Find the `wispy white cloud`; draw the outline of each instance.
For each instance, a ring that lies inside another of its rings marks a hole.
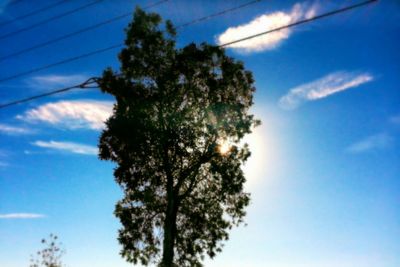
[[[0,219],[37,219],[46,217],[46,216],[42,214],[30,213],[12,213],[8,214],[0,214]]]
[[[16,116],[18,118],[28,122],[44,122],[69,129],[87,128],[88,129],[98,130],[103,128],[105,122],[111,114],[113,105],[113,103],[109,101],[98,101],[84,100],[82,101],[62,101],[45,104],[37,108],[28,111],[23,115]]]
[[[72,142],[54,141],[50,140],[52,141],[36,141],[31,144],[39,147],[53,149],[67,152],[71,153],[89,155],[97,155],[98,151],[97,147],[93,146],[76,143]]]
[[[85,75],[77,74],[74,75],[51,75],[37,76],[30,78],[27,82],[30,87],[43,88],[55,87],[60,86],[69,86],[81,83],[89,78]]]
[[[373,150],[380,149],[384,149],[390,147],[393,141],[393,138],[389,135],[385,133],[380,133],[378,134],[372,135],[365,138],[347,147],[346,151],[350,153],[361,153]]]
[[[224,44],[250,36],[281,27],[295,22],[305,18],[310,18],[315,15],[318,9],[317,5],[307,5],[298,3],[294,5],[290,12],[285,12],[281,11],[260,15],[248,23],[235,27],[231,27],[221,34],[216,37],[216,40],[219,45]],[[287,28],[244,41],[227,46],[228,47],[236,49],[241,52],[249,53],[252,52],[258,52],[266,50],[271,50],[279,46],[284,40],[288,39],[293,32],[292,28]]]
[[[365,83],[372,81],[374,78],[371,74],[367,73],[363,73],[347,72],[341,71],[339,72],[335,72],[316,80],[309,83],[298,86],[289,90],[287,94],[280,98],[279,102],[279,106],[284,109],[293,109],[297,107],[303,103],[303,102],[321,99],[336,93],[347,90],[351,88],[357,87]]]
[[[3,133],[11,135],[15,135],[32,134],[33,132],[33,130],[21,127],[18,127],[5,124],[0,124],[0,133]]]

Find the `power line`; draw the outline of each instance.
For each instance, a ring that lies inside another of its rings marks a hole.
[[[240,42],[273,32],[292,27],[319,19],[334,15],[354,9],[378,1],[376,0],[371,0],[350,6],[344,8],[321,14],[322,15],[315,16],[309,19],[306,19],[274,29],[250,36],[219,45],[219,47],[224,47],[236,43]],[[4,78],[0,78],[0,82],[2,82],[10,80],[43,70],[60,65],[71,62],[105,52],[122,46],[125,44],[121,43],[104,48],[70,58],[65,59],[57,62],[39,67],[23,72],[10,76]]]
[[[96,50],[83,54],[73,57],[69,58],[53,63],[39,67],[23,72],[10,76],[0,79],[0,82],[2,82],[10,80],[24,76],[33,73],[50,68],[61,65],[78,60],[84,58],[92,56],[98,54],[103,53],[110,50],[123,46],[123,44],[117,44],[104,48]]]
[[[214,17],[220,16],[243,8],[254,4],[259,2],[262,0],[254,0],[256,1],[251,1],[238,6],[234,7],[215,13],[199,18],[193,20],[177,26],[176,28],[178,29],[184,27],[186,27],[193,24],[210,19]]]
[[[219,47],[223,47],[248,40],[257,37],[274,32],[284,29],[296,26],[310,22],[330,16],[345,12],[350,10],[370,4],[374,2],[377,2],[379,0],[370,0],[368,1],[367,1],[356,4],[340,9],[318,15],[308,19],[306,19],[290,24],[270,30],[253,35],[249,36],[236,40],[226,43],[219,45]]]
[[[41,8],[36,10],[14,18],[10,20],[3,22],[0,23],[0,26],[3,26],[14,22],[18,20],[24,19],[38,14],[55,7],[63,4],[66,2],[68,2],[68,0],[62,0],[57,2],[56,2]]]
[[[73,57],[69,58],[53,63],[42,66],[12,75],[4,78],[0,78],[0,82],[3,82],[18,78],[23,76],[43,70],[75,61],[80,59],[88,57],[118,48],[123,46],[123,42],[119,44],[115,44],[108,47],[96,50],[83,54]],[[157,2],[146,7],[147,8],[153,7],[162,3],[169,1],[170,0],[164,0]]]
[[[125,13],[121,15],[101,22],[85,28],[83,28],[77,31],[69,33],[53,39],[47,41],[27,48],[21,50],[4,56],[0,56],[0,62],[5,60],[6,59],[26,53],[58,42],[69,38],[80,34],[86,32],[93,30],[100,27],[122,19],[128,17],[132,15],[132,12],[128,12],[130,13]],[[154,7],[170,0],[162,0],[144,7],[144,9],[148,9],[149,8]]]
[[[13,36],[32,29],[37,27],[48,23],[62,18],[82,10],[100,3],[101,2],[105,0],[96,0],[92,2],[79,7],[60,14],[46,19],[34,24],[32,24],[29,26],[0,36],[0,40]]]
[[[66,59],[50,64],[39,67],[23,72],[18,73],[14,75],[3,78],[0,78],[0,82],[2,82],[10,80],[24,76],[33,73],[53,67],[74,61],[91,56],[98,54],[123,46],[125,44],[121,43],[117,44],[111,46],[74,57]],[[259,0],[257,1],[252,1],[238,7],[232,8],[200,18],[192,20],[186,23],[179,26],[180,28],[189,26],[195,23],[218,16],[216,15],[222,15],[227,13],[249,5],[261,1]],[[162,0],[144,8],[150,8],[170,0]],[[1,62],[5,57],[0,57]]]
[[[130,11],[129,13],[125,13],[121,15],[101,22],[85,28],[79,30],[50,40],[27,48],[21,50],[4,56],[0,56],[0,62],[13,57],[47,46],[72,37],[95,29],[117,21],[130,16],[133,14]],[[235,7],[228,9],[209,15],[189,21],[176,27],[177,29],[189,26],[196,23],[203,21],[235,11],[246,7],[259,2],[262,0],[254,0],[256,1],[251,1]],[[154,7],[170,0],[162,0],[143,8],[146,9]]]
[[[244,41],[250,39],[258,37],[262,35],[287,28],[292,27],[319,19],[337,14],[375,2],[379,0],[370,0],[361,3],[350,6],[340,9],[318,15],[313,17],[314,18],[307,19],[294,23],[264,32],[233,41],[225,44],[219,45],[219,47],[223,47],[232,44]],[[1,105],[0,104],[0,109],[11,106],[21,103],[30,101],[39,98],[44,97],[50,95],[56,94],[77,88],[83,88],[79,85],[69,88],[65,88],[49,92],[45,94],[33,96],[25,99],[18,100]],[[107,48],[83,55],[85,56],[89,56],[95,53],[99,53],[119,47],[124,44],[119,44],[112,47]],[[97,82],[99,78],[92,78],[95,79],[92,83]],[[71,58],[67,60],[72,61]],[[82,56],[79,56],[74,59]]]
[[[91,85],[93,84],[97,84],[97,78],[91,77],[93,78],[90,78],[84,82],[79,84],[64,88],[37,95],[21,99],[4,104],[0,104],[0,109],[27,102],[52,95],[66,92],[74,89],[93,88]]]

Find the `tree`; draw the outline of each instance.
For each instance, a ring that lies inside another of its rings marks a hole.
[[[247,145],[240,146],[240,141],[258,122],[249,112],[254,91],[252,74],[244,69],[243,63],[226,56],[223,49],[203,43],[199,45],[190,44],[182,48],[175,48],[176,31],[170,20],[163,23],[161,17],[154,13],[146,13],[137,7],[132,22],[128,25],[125,46],[119,55],[121,66],[119,74],[110,68],[105,70],[99,84],[102,91],[113,95],[116,100],[112,115],[108,120],[99,140],[99,157],[104,160],[110,160],[117,163],[114,173],[115,179],[124,192],[124,198],[117,203],[115,213],[123,225],[119,232],[119,241],[122,245],[122,256],[130,262],[146,265],[157,261],[161,267],[180,266],[202,266],[201,261],[207,253],[211,258],[222,249],[221,241],[228,239],[228,230],[242,222],[245,207],[249,204],[249,194],[242,190],[245,179],[241,166],[251,154]]]
[[[56,242],[58,242],[58,238],[56,235],[50,234],[48,240],[44,239],[42,239],[41,243],[45,246],[44,248],[36,253],[37,258],[35,258],[32,254],[31,258],[30,263],[31,261],[30,267],[41,267],[39,266],[48,267],[62,267],[63,265],[61,261],[62,256],[65,254],[65,250],[61,248],[63,244],[59,243]]]

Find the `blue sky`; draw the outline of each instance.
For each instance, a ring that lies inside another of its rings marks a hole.
[[[247,225],[233,230],[223,252],[212,261],[206,260],[205,265],[213,267],[340,267],[400,267],[400,151],[400,75],[400,3],[388,0],[249,41],[227,49],[228,54],[243,61],[246,67],[254,73],[257,88],[254,111],[263,123],[248,139],[254,154],[245,167],[248,180],[246,187],[253,195],[246,219]],[[0,110],[0,265],[7,267],[28,266],[30,255],[40,248],[40,239],[51,233],[59,235],[67,251],[63,261],[69,266],[80,267],[129,267],[119,256],[119,246],[116,240],[119,222],[113,215],[114,204],[122,195],[113,179],[111,163],[98,161],[96,147],[103,120],[109,115],[113,99],[93,89],[75,91]],[[179,30],[178,47],[193,42],[221,43],[358,2],[354,1],[288,1],[266,0],[236,11]],[[1,103],[78,83],[90,77],[99,75],[107,65],[118,69],[117,49],[98,55],[55,67],[1,83],[0,94]],[[122,42],[129,18],[46,47],[0,62],[2,78],[40,66]],[[147,1],[105,0],[98,4],[53,22],[1,40],[0,56],[5,55],[113,17],[134,9],[135,4],[148,5]],[[246,1],[193,1],[172,0],[152,9],[178,25],[199,17],[246,3]],[[0,36],[90,2],[75,0],[31,17],[1,26]],[[25,1],[8,6],[4,0],[0,4],[0,23],[47,5],[49,1]]]

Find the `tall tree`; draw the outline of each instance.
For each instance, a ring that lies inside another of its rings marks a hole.
[[[146,265],[157,261],[161,267],[180,266],[202,266],[201,261],[207,253],[211,258],[222,249],[221,241],[228,239],[228,230],[243,221],[245,207],[249,204],[249,194],[242,190],[245,179],[241,166],[250,155],[247,145],[240,145],[240,141],[258,123],[249,112],[254,91],[252,73],[244,69],[243,63],[225,55],[224,49],[204,43],[200,45],[190,44],[182,48],[175,48],[176,31],[170,21],[163,23],[161,17],[154,13],[146,13],[137,7],[132,23],[128,25],[125,46],[119,56],[121,67],[119,73],[106,69],[99,83],[101,90],[114,96],[116,100],[112,116],[108,120],[99,142],[100,159],[113,161],[117,163],[114,173],[116,181],[124,191],[124,198],[117,203],[115,213],[123,225],[119,232],[119,240],[122,245],[122,256],[130,262]]]

